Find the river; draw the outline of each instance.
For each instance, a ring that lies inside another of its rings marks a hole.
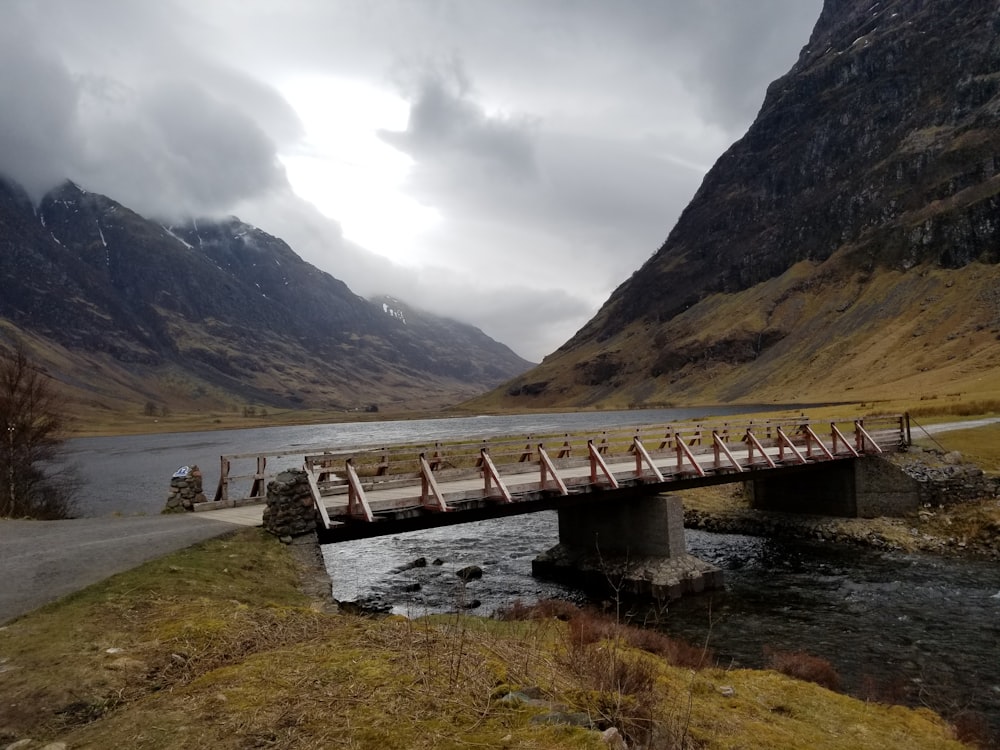
[[[985,716],[996,736],[1000,734],[1000,567],[992,563],[846,548],[825,544],[687,531],[688,551],[725,569],[727,590],[676,602],[664,610],[633,613],[639,618],[694,643],[709,642],[720,664],[755,667],[764,665],[764,648],[807,652],[830,660],[841,676],[845,690],[861,695],[874,684],[876,692],[928,705],[953,717],[966,708]],[[307,452],[339,445],[372,445],[413,440],[586,430],[735,413],[744,409],[605,412],[320,425],[161,435],[73,439],[67,447],[82,474],[81,510],[84,515],[154,514],[162,508],[171,474],[178,466],[199,463],[210,484],[220,454],[289,451],[292,466]],[[530,576],[531,559],[557,541],[556,514],[541,513],[327,546],[323,550],[336,598],[413,615],[470,607],[475,613],[488,614],[516,599],[563,598],[583,603],[583,593]],[[463,584],[454,571],[472,563],[484,569],[483,579]],[[428,565],[399,571],[421,557]]]

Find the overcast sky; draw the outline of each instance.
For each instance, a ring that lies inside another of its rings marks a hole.
[[[751,124],[770,82],[791,69],[819,14],[823,0],[154,0],[0,0],[0,170],[23,183],[36,198],[66,177],[154,219],[234,214],[284,239],[304,258],[346,282],[358,294],[390,293],[415,306],[473,323],[529,359],[540,360],[576,332],[623,281],[657,250],[714,161]]]

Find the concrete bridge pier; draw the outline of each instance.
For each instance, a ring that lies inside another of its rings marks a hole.
[[[531,567],[534,575],[561,581],[590,590],[665,601],[679,598],[684,595],[723,587],[722,570],[686,553],[681,498],[670,495],[636,497],[628,500],[597,500],[559,509],[559,544],[534,560]]]

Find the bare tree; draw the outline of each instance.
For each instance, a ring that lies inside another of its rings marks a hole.
[[[26,517],[44,519],[66,518],[72,515],[74,496],[73,470],[59,467],[63,442],[62,431],[65,425],[63,405],[47,377],[31,364],[23,347],[19,343],[12,352],[0,354],[0,487],[0,517]]]

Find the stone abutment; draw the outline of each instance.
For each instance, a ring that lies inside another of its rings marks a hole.
[[[315,535],[317,527],[317,513],[311,492],[306,471],[299,469],[290,469],[280,473],[267,485],[266,506],[263,512],[263,529],[280,538],[291,538],[308,534]]]

